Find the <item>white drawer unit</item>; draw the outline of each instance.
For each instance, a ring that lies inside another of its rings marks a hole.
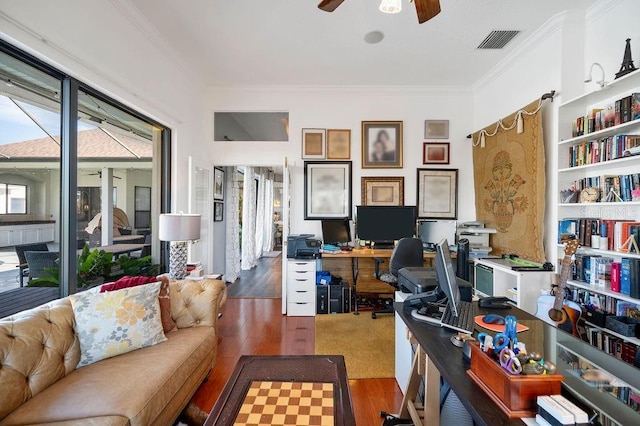
[[[316,308],[316,260],[310,260],[308,261],[293,259],[288,261],[287,290],[287,316],[315,316]]]

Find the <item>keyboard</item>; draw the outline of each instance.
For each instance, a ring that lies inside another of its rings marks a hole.
[[[477,304],[470,302],[460,301],[457,307],[458,313],[458,317],[454,316],[448,304],[444,313],[441,319],[442,326],[464,333],[474,333],[475,317],[477,313]]]
[[[458,307],[458,317],[453,316],[448,303],[443,313],[439,314],[432,309],[424,308],[418,309],[414,309],[411,314],[413,318],[425,322],[454,330],[463,333],[472,334],[474,331],[475,319],[478,309],[476,303],[460,301]]]

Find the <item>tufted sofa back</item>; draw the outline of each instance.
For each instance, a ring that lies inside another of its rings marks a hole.
[[[216,327],[217,319],[218,308],[224,304],[226,300],[226,287],[222,281],[216,280],[205,279],[200,281],[187,280],[171,281],[169,290],[171,309],[171,315],[179,329],[197,326],[205,326]]]
[[[49,386],[74,371],[80,359],[80,346],[74,331],[74,315],[69,299],[65,298],[0,320],[0,419]]]

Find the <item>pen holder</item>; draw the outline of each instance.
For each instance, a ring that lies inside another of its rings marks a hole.
[[[470,342],[471,354],[471,366],[467,373],[470,377],[501,409],[510,418],[535,417],[537,408],[536,396],[561,394],[561,382],[565,379],[561,374],[541,375],[512,375],[505,371],[500,365],[481,350],[478,342]]]

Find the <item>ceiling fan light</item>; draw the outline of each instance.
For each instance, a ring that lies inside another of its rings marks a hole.
[[[386,13],[393,14],[401,12],[402,8],[402,4],[401,0],[382,0],[379,9],[381,12]]]

